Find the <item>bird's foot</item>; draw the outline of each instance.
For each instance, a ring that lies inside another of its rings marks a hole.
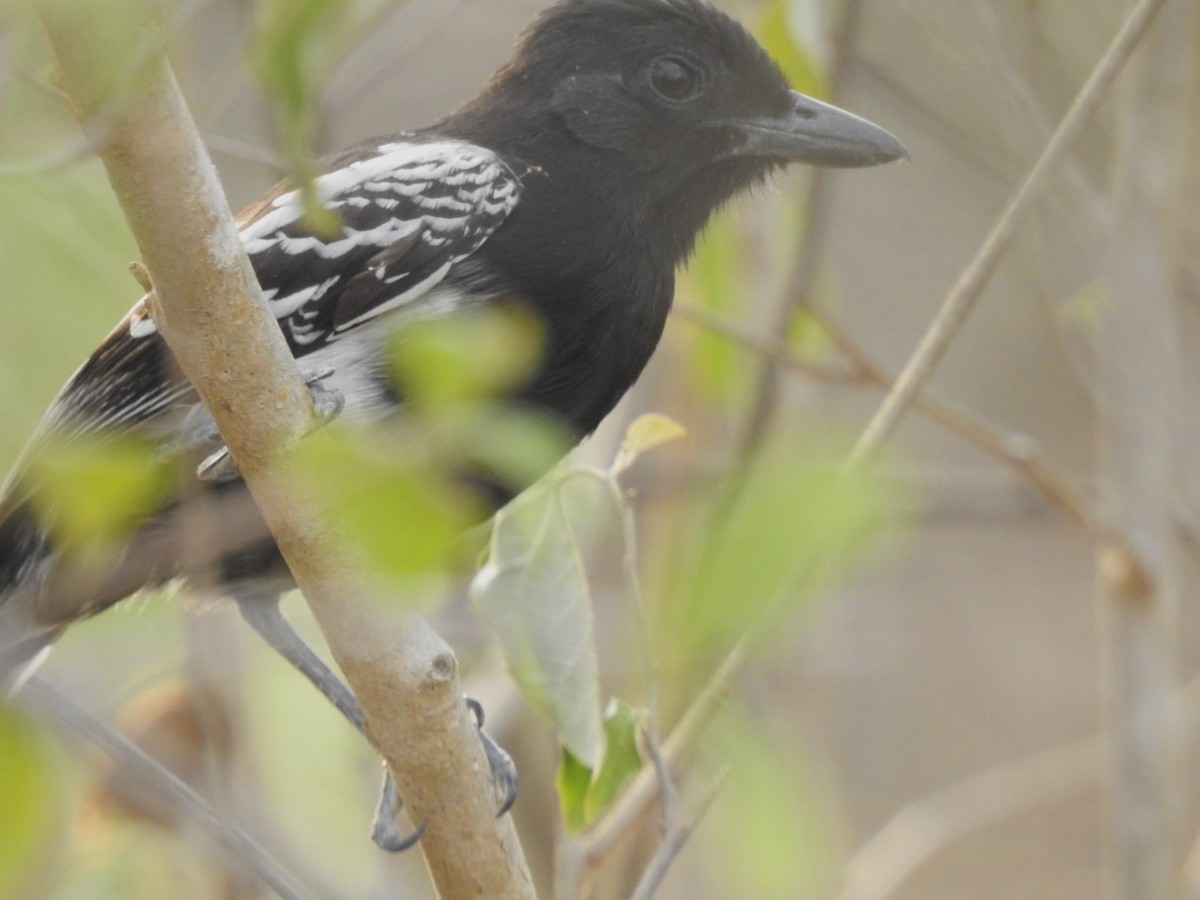
[[[427,824],[423,822],[411,832],[405,833],[397,828],[396,819],[404,804],[389,772],[385,769],[384,781],[372,828],[371,839],[379,848],[389,852],[400,852],[409,848],[418,842]],[[516,767],[508,753],[502,748],[483,730],[484,714],[482,706],[472,698],[466,698],[466,702],[476,720],[479,736],[488,760],[499,803],[497,817],[504,815],[516,800],[518,777]]]
[[[516,799],[518,784],[518,774],[517,769],[511,757],[484,729],[484,713],[482,705],[478,701],[468,697],[465,701],[475,717],[479,736],[487,757],[499,803],[497,817],[502,816],[509,811]]]
[[[323,383],[335,373],[333,366],[325,366],[315,372],[303,372],[317,420],[310,431],[314,431],[330,423],[341,414],[345,406],[345,397],[341,392]]]
[[[334,367],[326,366],[315,372],[304,372],[305,382],[308,388],[316,419],[310,433],[326,425],[337,417],[344,409],[345,399],[341,392],[322,383],[334,374]],[[238,476],[238,471],[226,445],[221,445],[218,449],[211,453],[197,466],[196,475],[199,480],[208,482],[223,481]]]

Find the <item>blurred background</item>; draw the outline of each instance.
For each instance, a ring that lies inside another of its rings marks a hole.
[[[928,388],[942,419],[910,410],[885,459],[901,489],[885,530],[830,586],[806,593],[736,678],[736,699],[700,764],[734,761],[729,781],[664,885],[661,897],[1095,898],[1103,893],[1105,812],[1096,736],[1102,725],[1102,658],[1095,584],[1096,534],[1032,483],[1033,470],[1090,509],[1096,492],[1094,324],[1105,302],[1115,175],[1132,98],[1122,80],[1038,204]],[[856,436],[884,396],[877,383],[901,369],[943,298],[1026,173],[1129,8],[1117,0],[900,0],[741,2],[719,4],[789,54],[789,75],[902,137],[912,163],[851,172],[790,173],[723,213],[686,276],[661,349],[634,390],[581,452],[606,464],[634,415],[658,410],[684,425],[689,437],[643,459],[629,475],[642,536],[639,552],[649,604],[670,563],[670,537],[686,522],[694,495],[764,445],[802,452]],[[384,858],[366,838],[379,772],[373,754],[300,679],[219,608],[188,616],[171,597],[148,598],[71,630],[43,671],[103,717],[155,735],[198,783],[226,763],[252,788],[227,799],[287,862],[347,897],[428,897],[420,857]],[[140,293],[125,266],[136,254],[98,165],[86,155],[65,105],[47,88],[49,63],[35,26],[6,11],[0,178],[0,468],[9,469],[54,393]],[[44,795],[27,797],[19,853],[28,862],[11,895],[61,898],[253,896],[253,890],[212,863],[192,826],[142,815],[98,754],[76,754],[35,733],[30,754],[44,762]],[[433,121],[472,95],[543,0],[407,0],[362,9],[322,87],[320,150]],[[172,59],[236,210],[282,176],[271,109],[246,60],[256,5],[244,0],[181,3],[173,26]],[[548,885],[555,825],[553,736],[515,695],[486,625],[460,601],[437,614],[438,627],[465,660],[468,691],[481,700],[523,774],[516,820],[540,884]],[[1169,101],[1181,121],[1200,121],[1200,19],[1195,4],[1170,3],[1147,42],[1175,79]],[[638,683],[640,665],[628,649],[629,607],[615,586],[620,547],[596,556],[600,667],[616,692]],[[1184,304],[1197,301],[1200,193],[1180,194],[1171,239],[1181,241],[1171,282]],[[634,836],[597,878],[595,897],[627,896],[648,841]],[[783,341],[798,362],[763,384],[763,353]],[[1189,677],[1194,613],[1179,610],[1179,676]],[[680,677],[666,690],[665,708],[676,709],[700,684]],[[1180,772],[1180,808],[1192,808],[1195,783]],[[295,597],[287,610],[315,635]]]

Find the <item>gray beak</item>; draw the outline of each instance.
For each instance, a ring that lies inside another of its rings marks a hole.
[[[904,145],[888,131],[851,113],[794,91],[789,93],[793,102],[791,110],[779,116],[738,119],[727,123],[743,133],[743,141],[731,155],[763,157],[804,162],[812,165],[836,167],[866,167],[889,162],[909,155]]]

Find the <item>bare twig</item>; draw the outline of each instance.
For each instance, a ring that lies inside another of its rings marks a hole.
[[[459,690],[456,661],[449,648],[424,620],[387,609],[354,555],[322,523],[322,509],[275,462],[312,428],[313,412],[306,385],[261,294],[210,162],[166,60],[155,54],[131,74],[136,102],[113,107],[92,36],[98,29],[123,27],[67,0],[44,0],[41,13],[76,109],[84,122],[111,115],[112,133],[99,152],[154,283],[153,320],[215,420],[239,470],[363,709],[369,734],[386,759],[414,820],[427,823],[420,846],[439,891],[445,896],[532,897],[533,887],[510,817],[495,818],[488,764]],[[135,47],[143,34],[113,36]]]
[[[928,396],[918,394],[913,407],[933,421],[971,443],[1028,482],[1078,526],[1094,536],[1117,540],[1104,523],[1097,518],[1088,499],[1080,495],[1060,472],[1039,452],[1035,443],[1025,435],[1005,432],[988,423],[951,408]],[[725,337],[749,351],[771,359],[783,370],[832,383],[867,386],[888,390],[893,382],[865,353],[836,322],[819,310],[812,310],[812,315],[825,329],[850,365],[821,365],[801,359],[782,341],[759,337],[744,326],[695,305],[676,303],[673,312],[679,318],[690,321]]]
[[[729,695],[733,681],[746,659],[746,638],[742,638],[726,657],[663,744],[662,757],[669,771],[677,771],[693,749],[698,739],[714,716],[724,705]],[[613,806],[587,830],[584,836],[584,848],[587,866],[594,867],[602,861],[656,799],[659,793],[659,780],[654,765],[645,767],[634,777]]]
[[[1035,164],[944,301],[939,313],[905,366],[891,391],[861,436],[849,458],[848,465],[856,465],[875,453],[890,434],[922,388],[969,316],[1001,259],[1013,241],[1018,227],[1048,183],[1050,177],[1105,98],[1114,80],[1141,41],[1154,17],[1166,0],[1140,0],[1128,15],[1117,34],[1078,93]]]
[[[632,895],[630,900],[651,900],[661,885],[670,867],[677,858],[714,802],[728,774],[728,768],[720,772],[706,791],[696,812],[687,822],[673,826],[668,829],[662,844],[649,864]]]
[[[33,676],[17,697],[34,714],[53,723],[76,739],[102,750],[128,771],[135,772],[139,787],[158,798],[167,812],[184,814],[194,821],[209,838],[246,869],[286,900],[299,900],[321,896],[333,896],[332,892],[306,886],[276,860],[239,826],[221,813],[172,773],[138,747],[77,706],[72,700],[40,676]]]

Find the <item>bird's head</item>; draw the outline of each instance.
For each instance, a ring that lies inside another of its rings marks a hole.
[[[702,0],[561,0],[541,15],[523,36],[510,62],[495,75],[483,93],[492,108],[517,106],[556,118],[574,139],[587,147],[620,155],[624,165],[686,181],[690,173],[723,163],[751,173],[794,161],[823,166],[857,167],[885,163],[906,154],[903,145],[887,131],[851,114],[791,90],[778,66],[740,24]]]

